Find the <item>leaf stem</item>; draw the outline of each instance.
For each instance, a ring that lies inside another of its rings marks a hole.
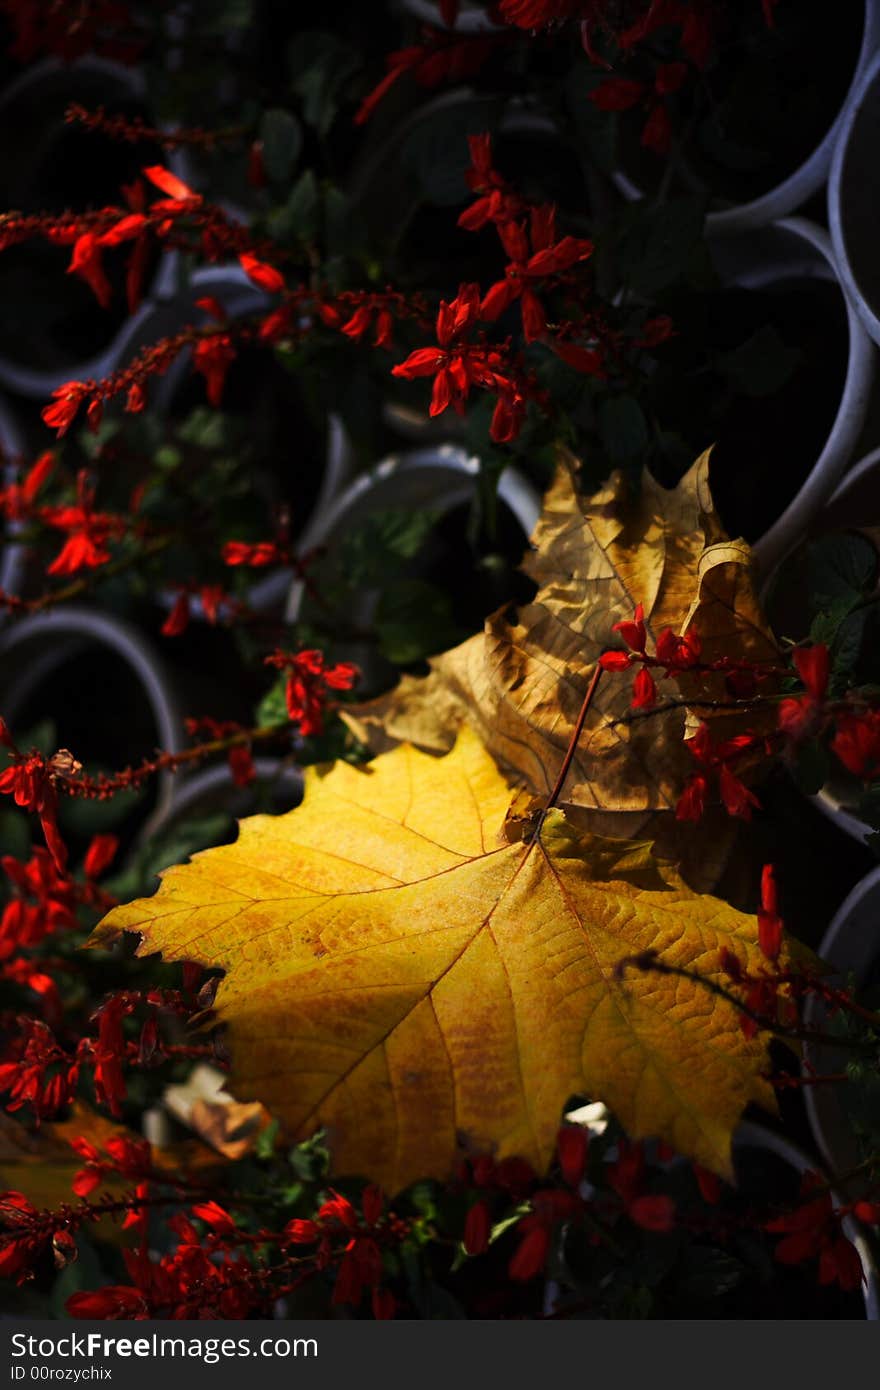
[[[585,695],[584,700],[577,718],[567,750],[559,770],[556,780],[545,805],[541,812],[534,839],[538,839],[548,812],[554,807],[563,789],[567,777],[596,691],[604,669],[597,663]]]

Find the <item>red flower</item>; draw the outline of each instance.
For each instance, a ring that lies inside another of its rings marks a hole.
[[[816,644],[810,647],[796,648],[792,653],[793,662],[806,689],[806,694],[781,700],[778,711],[778,727],[796,743],[808,737],[816,730],[822,711],[822,705],[827,693],[829,674],[829,652],[825,644]]]
[[[242,253],[239,257],[239,263],[251,281],[260,288],[270,292],[277,292],[283,289],[285,284],[284,278],[278,270],[249,253]]]
[[[381,1189],[375,1183],[366,1187],[362,1193],[361,1202],[364,1219],[367,1225],[374,1226],[378,1224],[382,1217],[384,1206],[384,1197]]]
[[[221,1235],[234,1235],[237,1230],[235,1223],[227,1212],[214,1199],[209,1201],[197,1204],[192,1207],[192,1216],[203,1221],[215,1232]]]
[[[488,1248],[491,1229],[491,1219],[489,1207],[485,1200],[479,1200],[470,1207],[466,1216],[463,1240],[464,1247],[468,1255],[475,1256],[483,1254]]]
[[[69,382],[55,389],[52,402],[42,409],[41,416],[46,425],[56,430],[59,438],[64,435],[76,416],[82,402],[89,394],[90,388],[86,383],[76,382]]]
[[[469,189],[479,195],[475,202],[459,216],[458,225],[465,230],[478,231],[489,222],[501,224],[518,219],[525,210],[525,203],[493,166],[491,138],[488,133],[467,136],[471,155],[471,165],[465,176]]]
[[[231,541],[224,544],[222,554],[224,563],[230,566],[246,566],[258,568],[274,564],[288,563],[289,557],[275,542],[260,542],[252,544],[239,541]]]
[[[376,1320],[391,1320],[395,1317],[397,1309],[397,1301],[389,1289],[375,1288],[372,1292],[371,1298],[373,1315]]]
[[[386,56],[386,74],[362,102],[354,119],[356,125],[366,123],[387,93],[405,73],[410,73],[421,86],[432,87],[448,79],[462,81],[478,73],[497,44],[499,38],[494,35],[459,36],[425,29],[423,43],[392,52]]]
[[[201,204],[202,198],[170,171],[161,166],[151,166],[143,168],[142,173],[158,188],[167,195],[168,201],[158,201],[151,207],[172,211],[193,208]]]
[[[316,650],[308,650],[295,654],[279,651],[266,658],[267,664],[289,671],[285,691],[288,714],[291,721],[299,725],[301,734],[306,737],[320,734],[323,730],[323,714],[329,691],[351,689],[358,675],[358,669],[351,664],[342,662],[330,667],[326,667],[323,653]]]
[[[515,300],[520,299],[524,334],[527,342],[532,342],[543,336],[547,326],[543,307],[535,292],[534,283],[562,273],[592,254],[593,246],[589,241],[568,236],[557,242],[555,232],[555,209],[551,207],[532,208],[529,238],[521,225],[511,222],[500,225],[498,229],[504,249],[510,259],[503,279],[490,288],[482,302],[480,313],[484,320],[494,322]]]
[[[627,1214],[632,1221],[643,1229],[659,1233],[667,1233],[675,1228],[675,1206],[670,1196],[645,1194],[637,1197],[627,1206]]]
[[[631,704],[633,708],[652,708],[656,702],[657,690],[655,682],[649,670],[643,666],[637,673],[633,686],[633,691]]]
[[[83,568],[96,568],[108,562],[112,556],[106,548],[108,539],[122,537],[128,525],[124,517],[94,511],[94,487],[84,469],[78,476],[78,500],[76,506],[48,507],[41,509],[40,517],[49,526],[68,533],[68,538],[58,555],[47,568],[47,573],[55,575],[71,575]]]
[[[778,958],[781,949],[783,929],[783,922],[778,912],[776,884],[772,865],[765,865],[762,872],[761,889],[761,907],[758,913],[759,945],[762,952],[769,960],[774,961]]]
[[[192,356],[193,365],[197,371],[205,377],[208,402],[215,407],[220,406],[227,373],[237,354],[229,335],[224,333],[215,333],[200,339],[193,349]]]
[[[783,1264],[798,1264],[813,1258],[819,1258],[819,1283],[824,1284],[838,1283],[843,1290],[850,1291],[859,1287],[864,1277],[858,1252],[841,1231],[841,1213],[835,1210],[831,1196],[818,1173],[808,1172],[803,1177],[801,1187],[802,1203],[793,1210],[767,1222],[764,1228],[773,1233],[781,1233],[784,1237],[776,1247],[775,1258]]]
[[[623,620],[613,624],[611,630],[619,633],[626,644],[632,651],[643,654],[645,653],[647,637],[644,615],[644,607],[640,602],[636,607],[632,620]]]
[[[249,744],[238,744],[228,750],[227,759],[229,768],[235,785],[242,787],[247,787],[255,781],[257,776]]]
[[[108,1286],[98,1290],[74,1293],[66,1301],[65,1307],[69,1317],[96,1320],[145,1319],[148,1315],[148,1307],[142,1294],[136,1288],[129,1286]]]
[[[560,1167],[566,1183],[576,1189],[583,1179],[588,1155],[589,1135],[585,1127],[581,1125],[565,1125],[560,1128],[557,1138],[557,1151]]]
[[[46,482],[54,467],[54,455],[50,452],[45,452],[36,461],[28,471],[22,481],[11,484],[0,490],[0,510],[8,521],[21,521],[31,514],[38,494]]]
[[[409,379],[434,375],[430,415],[441,414],[450,404],[462,416],[471,388],[477,386],[493,392],[499,397],[492,423],[491,436],[497,442],[504,442],[514,437],[521,424],[525,409],[525,395],[534,389],[531,380],[517,380],[510,373],[504,350],[483,343],[471,344],[468,339],[479,317],[479,287],[475,284],[460,286],[458,297],[450,303],[441,302],[437,320],[438,347],[417,349],[403,362],[392,369],[392,375]]]
[[[729,815],[747,820],[751,818],[752,810],[761,806],[759,800],[730,769],[729,762],[734,761],[755,744],[753,735],[741,735],[717,745],[713,744],[708,725],[704,722],[699,727],[695,735],[685,741],[685,745],[701,767],[717,774],[720,797]],[[677,804],[675,817],[680,820],[698,820],[703,813],[709,778],[702,772],[693,774]]]
[[[837,717],[835,735],[831,744],[833,752],[848,771],[869,782],[880,776],[880,709],[872,709],[859,714],[842,714]]]
[[[166,618],[161,628],[162,635],[169,637],[182,635],[188,627],[190,619],[190,598],[188,593],[184,591],[179,593]]]
[[[11,794],[17,805],[39,816],[48,848],[60,873],[64,873],[67,859],[67,850],[58,830],[57,821],[57,797],[56,784],[59,779],[68,779],[78,774],[82,767],[67,750],[60,750],[48,760],[39,754],[23,755],[16,753],[14,762],[0,773],[0,794]]]
[[[509,23],[525,29],[537,29],[580,16],[584,10],[591,7],[582,0],[500,0],[499,11],[503,19]]]
[[[508,1266],[508,1272],[511,1279],[521,1282],[526,1282],[542,1273],[545,1265],[550,1243],[550,1233],[544,1226],[535,1224],[529,1229],[523,1237]]]
[[[644,83],[637,80],[609,77],[589,92],[589,98],[598,109],[605,112],[617,112],[630,109],[641,101],[645,91]]]
[[[102,833],[94,836],[87,851],[84,862],[84,872],[87,879],[94,880],[100,878],[113,861],[119,845],[118,837],[109,833]]]
[[[307,1244],[315,1242],[319,1238],[320,1230],[317,1224],[313,1221],[305,1219],[293,1219],[287,1223],[284,1229],[284,1233],[289,1241],[293,1244]]]

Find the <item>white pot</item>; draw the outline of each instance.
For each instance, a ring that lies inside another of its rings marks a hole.
[[[818,954],[835,971],[829,979],[830,984],[845,986],[849,975],[853,975],[857,987],[866,980],[880,953],[880,870],[879,866],[859,882],[840,906],[819,946]],[[840,1098],[838,1084],[805,1085],[803,1092],[806,1111],[817,1146],[831,1173],[844,1173],[856,1167],[861,1157],[857,1141]],[[804,1046],[804,1059],[819,1074],[832,1074],[842,1070],[849,1056],[846,1050],[809,1043]],[[827,1013],[820,1000],[809,998],[804,1008],[804,1022],[807,1027],[824,1029],[827,1024]]]
[[[166,752],[180,752],[185,745],[182,718],[172,686],[152,647],[132,625],[112,615],[80,605],[69,605],[17,621],[0,633],[0,669],[2,676],[0,711],[11,723],[27,715],[28,703],[34,691],[48,681],[56,680],[66,661],[91,646],[108,648],[130,668],[139,684],[155,725],[157,747]],[[171,805],[174,774],[165,772],[156,777],[157,810]],[[56,696],[61,704],[67,696],[61,681]]]
[[[880,343],[880,277],[877,253],[877,224],[880,205],[880,53],[876,53],[860,81],[846,112],[837,141],[828,184],[828,210],[832,241],[841,279],[871,337]]]
[[[806,160],[783,181],[752,201],[708,212],[707,229],[711,234],[728,235],[747,232],[789,215],[819,191],[828,176],[838,141],[848,122],[866,72],[880,43],[880,0],[864,0],[865,14],[861,46],[848,93],[839,111],[822,140]],[[642,190],[622,171],[617,171],[612,177],[616,187],[627,200],[635,201],[643,196]]]
[[[119,99],[130,99],[142,104],[146,99],[146,86],[143,76],[135,70],[98,57],[86,57],[66,66],[54,59],[48,59],[30,68],[6,88],[0,100],[0,111],[7,125],[15,126],[17,107],[32,112],[39,109],[41,100],[51,97],[54,104],[60,95],[64,102],[79,101],[87,107]],[[13,348],[0,357],[0,382],[24,396],[47,399],[56,388],[70,380],[98,379],[109,374],[119,363],[119,353],[130,332],[131,320],[126,320],[115,332],[108,317],[107,344],[89,358],[67,362],[52,368],[34,367],[16,359]],[[172,293],[177,280],[179,257],[176,252],[162,252],[151,286],[147,286],[147,296],[159,298]],[[164,161],[174,173],[185,181],[190,177],[190,163],[185,151],[175,150],[165,153]],[[42,131],[42,150],[50,149],[56,126]],[[16,153],[21,159],[34,159],[41,151],[25,149]],[[143,303],[135,318],[142,319],[148,311]]]
[[[806,533],[814,516],[826,502],[849,465],[861,431],[873,383],[875,364],[874,349],[858,317],[841,290],[847,316],[848,344],[846,373],[838,411],[826,440],[816,441],[816,461],[797,494],[779,518],[753,545],[754,564],[766,576]],[[762,290],[789,279],[818,278],[838,284],[830,240],[821,228],[802,218],[790,218],[757,231],[747,239],[710,239],[710,251],[723,284]]]

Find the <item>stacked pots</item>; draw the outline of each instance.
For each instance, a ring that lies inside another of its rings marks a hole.
[[[92,56],[65,67],[51,59],[32,67],[6,89],[0,101],[5,127],[16,130],[16,140],[0,158],[0,188],[4,207],[26,213],[76,211],[119,203],[121,185],[133,182],[146,164],[163,163],[186,180],[189,162],[179,153],[167,154],[152,141],[117,142],[65,122],[65,112],[72,103],[153,124],[142,77],[134,70]],[[0,333],[0,383],[19,394],[44,400],[64,381],[104,376],[115,367],[133,324],[125,310],[122,258],[110,257],[108,268],[114,293],[110,310],[103,310],[81,278],[65,274],[70,250],[36,240],[4,252],[0,266],[0,292],[7,303],[29,306],[21,321],[6,313]],[[177,257],[173,254],[156,259],[147,282],[147,300],[139,316],[149,313],[149,300],[169,293],[177,277]],[[44,293],[51,283],[53,295]]]
[[[869,69],[876,73],[875,55],[880,41],[880,4],[875,0],[864,0],[864,4],[847,7],[847,43],[835,34],[835,46],[841,50],[834,89],[836,96],[829,110],[818,117],[816,145],[801,158],[794,154],[794,166],[780,171],[777,180],[765,188],[748,192],[733,187],[724,194],[718,187],[712,186],[713,198],[708,215],[708,229],[714,236],[747,233],[777,219],[786,217],[823,189],[845,133],[851,127],[854,109],[864,91]],[[614,174],[615,185],[626,198],[636,200],[645,193],[636,176],[624,168]],[[685,167],[682,171],[682,183],[692,191],[706,190],[696,169]],[[804,8],[801,14],[805,22],[819,25],[823,36],[827,30],[827,19],[819,9]]]

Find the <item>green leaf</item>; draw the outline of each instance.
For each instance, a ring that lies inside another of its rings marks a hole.
[[[403,144],[398,158],[403,171],[415,177],[425,199],[437,207],[451,207],[465,201],[469,195],[464,175],[470,163],[467,136],[493,129],[499,110],[499,103],[491,99],[476,99],[454,105],[418,119]]]
[[[263,146],[263,162],[270,179],[283,184],[289,179],[301,153],[303,140],[300,123],[292,113],[280,108],[271,108],[264,113],[259,128],[259,136]]]
[[[684,1309],[692,1302],[700,1302],[721,1297],[737,1288],[748,1272],[742,1262],[723,1250],[691,1244],[686,1249],[683,1262],[684,1266],[682,1274],[676,1282],[674,1296]]]
[[[609,398],[602,402],[598,411],[598,429],[603,446],[609,457],[614,463],[623,463],[638,457],[647,447],[649,437],[646,419],[639,401],[632,396],[622,395]]]
[[[320,1180],[327,1174],[329,1163],[329,1152],[325,1144],[326,1136],[324,1130],[320,1130],[308,1140],[298,1145],[289,1151],[289,1162],[296,1176],[307,1182]]]
[[[288,49],[288,64],[292,88],[302,101],[305,120],[323,136],[328,132],[343,98],[350,89],[352,76],[360,69],[361,61],[359,53],[331,32],[307,31],[296,36]]]
[[[734,390],[743,395],[754,398],[769,397],[781,389],[790,379],[802,357],[800,350],[786,345],[773,325],[767,324],[758,329],[750,338],[735,349],[716,358],[715,366]]]
[[[809,636],[812,642],[832,647],[842,625],[852,612],[854,605],[860,601],[858,596],[853,590],[832,601],[827,601],[827,605],[817,612],[810,627]]]
[[[341,549],[341,569],[351,588],[379,587],[399,574],[405,563],[418,556],[437,521],[437,512],[426,509],[410,510],[389,509],[373,513],[344,538]]]
[[[410,665],[454,645],[463,638],[454,621],[449,596],[442,590],[422,579],[400,579],[382,594],[374,622],[374,626],[384,653],[390,661],[399,666]]]
[[[692,196],[669,201],[661,206],[637,204],[627,212],[617,248],[617,259],[621,276],[635,294],[651,298],[683,275],[702,240],[706,206],[704,197]]]
[[[283,210],[289,220],[291,235],[300,242],[311,242],[316,239],[318,232],[319,208],[319,194],[317,182],[313,171],[309,168],[299,177]]]
[[[268,1161],[273,1157],[280,1128],[278,1119],[272,1119],[268,1125],[259,1133],[254,1145],[254,1155],[261,1160]]]
[[[855,594],[861,596],[871,592],[877,577],[878,557],[875,548],[864,536],[851,532],[838,532],[820,539],[810,544],[808,556],[810,591],[824,602]]]
[[[198,12],[196,27],[200,34],[225,38],[231,30],[248,30],[254,23],[253,0],[212,0],[212,4]]]
[[[256,725],[262,728],[282,726],[289,722],[289,717],[286,701],[286,678],[281,674],[268,692],[264,695],[257,708],[256,715]]]
[[[147,788],[122,790],[110,799],[102,801],[68,797],[59,808],[59,819],[62,830],[67,833],[73,832],[85,837],[108,832],[120,825],[147,798]]]

